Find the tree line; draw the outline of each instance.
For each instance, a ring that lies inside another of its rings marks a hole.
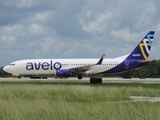
[[[131,78],[160,78],[160,60],[155,60],[153,61],[147,65],[141,68],[134,70],[132,70],[125,72],[113,74],[104,75],[100,75],[100,76],[107,77],[116,77]],[[3,67],[1,67],[0,72],[0,77],[11,77],[12,75],[3,71]],[[50,74],[49,76],[51,76]]]

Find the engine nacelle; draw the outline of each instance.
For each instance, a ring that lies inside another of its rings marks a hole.
[[[62,70],[56,70],[56,77],[70,77],[70,70],[66,70],[62,69],[64,70],[60,69]]]

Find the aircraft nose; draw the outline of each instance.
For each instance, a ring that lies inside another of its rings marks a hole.
[[[8,67],[6,65],[3,69],[3,71],[8,72]]]
[[[4,72],[5,70],[5,73],[7,68],[6,65],[3,69]]]

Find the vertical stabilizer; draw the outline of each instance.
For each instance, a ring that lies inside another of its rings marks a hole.
[[[146,35],[134,49],[129,55],[127,58],[128,59],[134,59],[143,60],[147,60],[148,59],[151,48],[153,41],[155,31],[149,31]]]

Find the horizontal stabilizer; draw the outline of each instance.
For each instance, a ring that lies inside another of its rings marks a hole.
[[[147,60],[142,60],[136,61],[139,63],[148,63],[156,59],[149,59]]]

